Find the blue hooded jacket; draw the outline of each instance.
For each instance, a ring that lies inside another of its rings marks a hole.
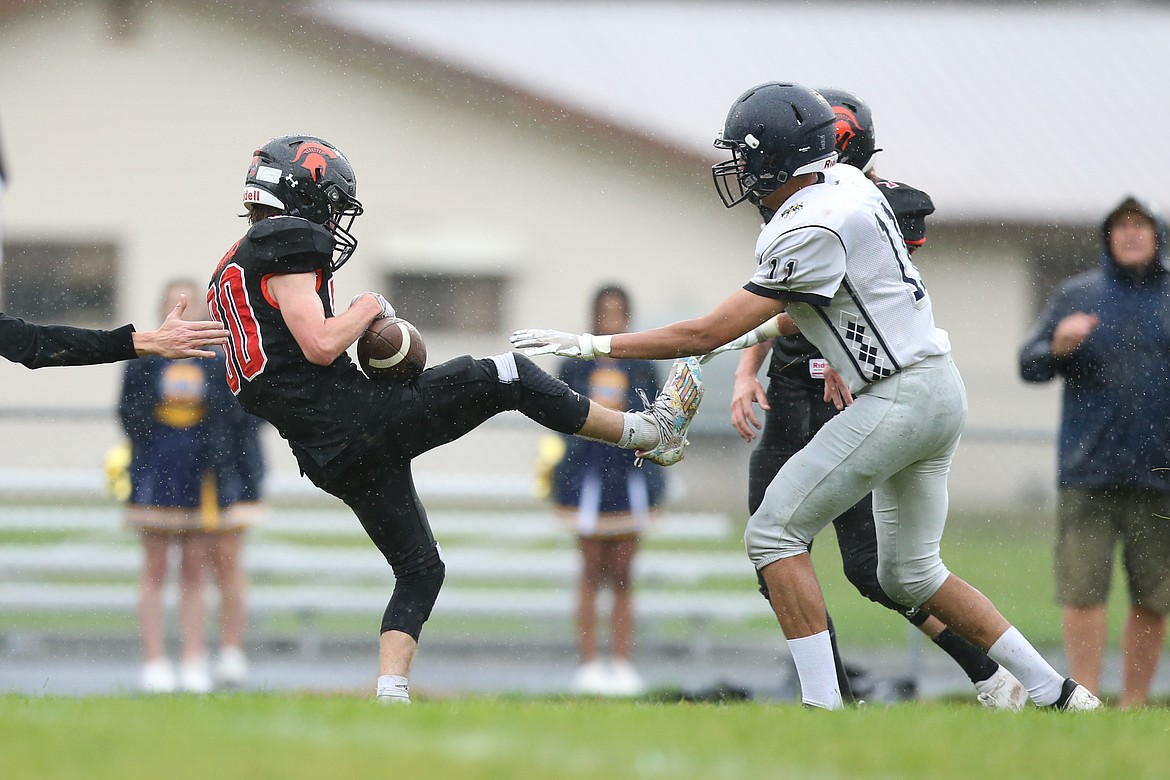
[[[1092,489],[1124,487],[1150,489],[1170,494],[1170,469],[1170,449],[1170,267],[1167,256],[1167,225],[1153,206],[1130,196],[1107,216],[1102,226],[1103,249],[1099,268],[1068,279],[1059,287],[1019,353],[1020,376],[1028,382],[1046,382],[1060,375],[1065,383],[1059,451],[1059,486]],[[1156,258],[1145,274],[1135,274],[1120,267],[1110,252],[1109,231],[1114,218],[1126,212],[1141,213],[1155,222],[1157,236]],[[1073,354],[1061,359],[1052,354],[1051,341],[1057,325],[1064,317],[1077,312],[1097,314],[1101,322]]]

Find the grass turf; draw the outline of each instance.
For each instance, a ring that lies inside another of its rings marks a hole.
[[[223,696],[60,699],[0,696],[0,760],[7,778],[114,780],[165,777],[169,780],[283,780],[356,777],[575,778],[865,778],[1164,777],[1170,754],[1165,710],[1063,714],[1030,710],[1017,714],[989,712],[970,704],[922,703],[824,713],[791,705],[737,704],[659,704],[586,700],[465,699],[385,707],[354,697],[248,694]]]

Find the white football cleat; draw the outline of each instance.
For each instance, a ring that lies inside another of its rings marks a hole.
[[[202,659],[182,663],[179,670],[179,687],[184,693],[201,694],[209,693],[213,688],[213,683],[207,668],[207,663]]]
[[[1001,667],[988,679],[975,683],[978,701],[986,708],[1013,711],[1022,711],[1028,699],[1028,692],[1021,682],[1004,667]]]
[[[684,449],[688,444],[686,433],[698,409],[704,393],[698,358],[688,357],[675,360],[663,389],[645,411],[637,413],[655,424],[660,434],[660,442],[652,450],[639,450],[635,452],[637,466],[644,459],[662,466],[671,466],[684,458]]]
[[[1053,709],[1064,711],[1092,711],[1101,707],[1101,701],[1086,688],[1071,678],[1065,678],[1061,694],[1057,702],[1048,706]]]

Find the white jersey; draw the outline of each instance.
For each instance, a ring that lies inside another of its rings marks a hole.
[[[854,394],[862,391],[867,385],[930,356],[950,353],[948,334],[935,327],[930,299],[916,267],[912,263],[892,211],[883,195],[861,171],[843,163],[824,171],[822,182],[804,187],[783,203],[769,223],[763,227],[755,249],[758,268],[745,289],[756,294],[788,301],[787,311],[804,334],[843,377]]]

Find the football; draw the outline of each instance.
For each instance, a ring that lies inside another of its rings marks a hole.
[[[381,318],[373,321],[359,339],[357,345],[359,364],[366,375],[373,380],[397,382],[409,382],[421,374],[425,367],[427,353],[425,344],[417,329],[408,321],[398,318]]]

